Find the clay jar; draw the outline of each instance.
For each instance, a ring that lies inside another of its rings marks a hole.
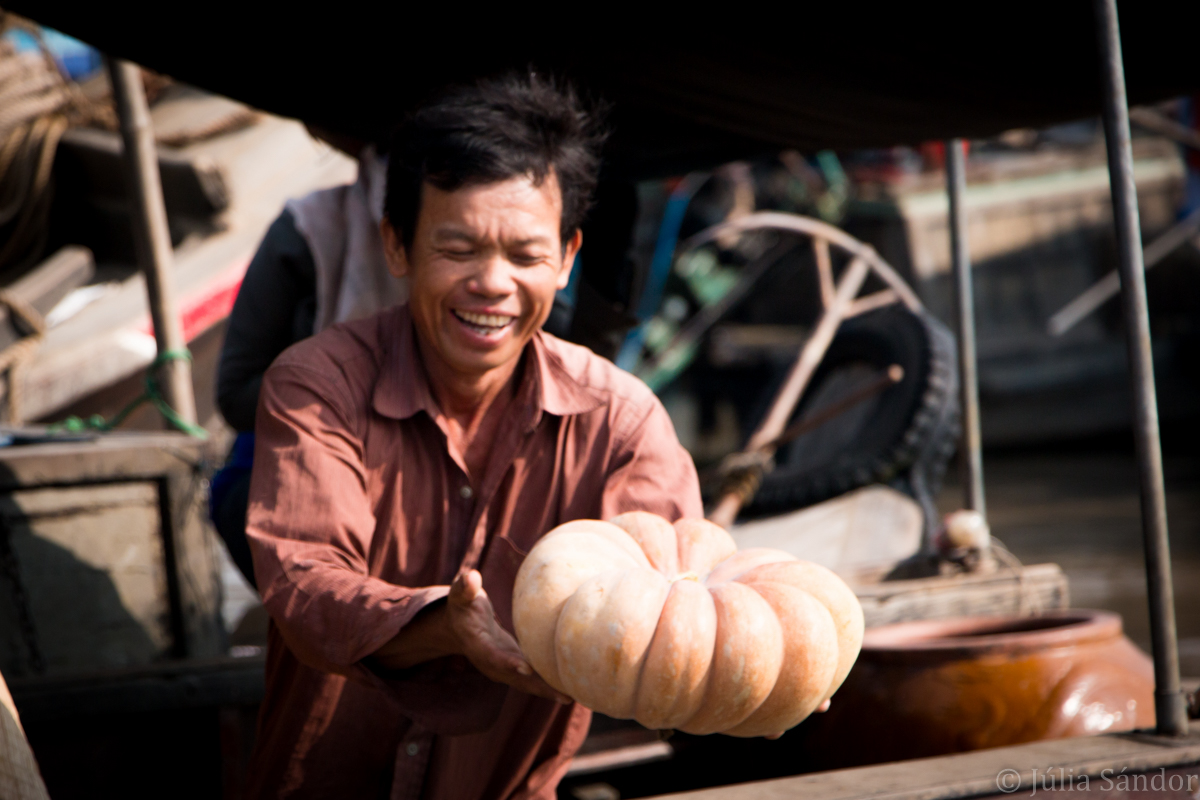
[[[806,727],[806,748],[823,769],[945,754],[1026,742],[1153,727],[1153,662],[1123,635],[1120,616],[1103,611],[1071,610],[1033,618],[968,618],[904,623],[867,630],[857,664],[834,698],[829,713],[814,716]]]

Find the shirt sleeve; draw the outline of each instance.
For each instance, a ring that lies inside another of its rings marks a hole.
[[[371,680],[359,662],[391,639],[425,606],[448,595],[448,586],[411,587],[397,586],[370,575],[367,561],[377,524],[366,490],[358,416],[341,388],[323,374],[297,363],[278,364],[265,375],[260,398],[254,463],[246,526],[262,600],[289,648],[303,663],[321,670]]]
[[[673,522],[684,517],[696,518],[704,516],[697,473],[692,458],[679,442],[672,423],[660,401],[651,395],[645,404],[641,414],[633,413],[625,415],[632,419],[624,431],[617,427],[616,444],[601,502],[601,519],[608,519],[625,512],[639,510],[655,513]]]

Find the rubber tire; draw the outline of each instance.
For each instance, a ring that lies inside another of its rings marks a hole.
[[[841,326],[792,419],[797,419],[812,405],[820,407],[845,391],[821,399],[822,387],[835,376],[857,365],[869,365],[872,372],[880,373],[893,363],[904,367],[904,379],[872,400],[866,400],[856,414],[853,408],[776,453],[776,468],[765,476],[761,488],[744,514],[757,517],[805,507],[870,484],[890,484],[912,493],[907,473],[919,460],[926,489],[935,493],[957,445],[960,429],[956,340],[945,326],[926,312],[914,313],[897,304],[849,320]],[[801,464],[795,464],[790,448],[812,446],[815,435],[823,435],[826,442],[836,441],[822,452],[805,451]]]

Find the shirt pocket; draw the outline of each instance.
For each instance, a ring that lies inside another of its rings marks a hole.
[[[490,544],[480,571],[485,589],[491,602],[497,618],[503,628],[512,634],[512,598],[516,575],[527,554],[508,538],[503,536],[497,536]]]

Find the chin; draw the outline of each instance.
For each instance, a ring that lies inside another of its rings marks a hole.
[[[463,369],[474,371],[485,371],[499,367],[518,357],[523,350],[523,345],[515,347],[513,342],[509,341],[494,348],[487,348],[465,347],[460,344],[444,349],[443,356],[447,362],[454,364]]]

